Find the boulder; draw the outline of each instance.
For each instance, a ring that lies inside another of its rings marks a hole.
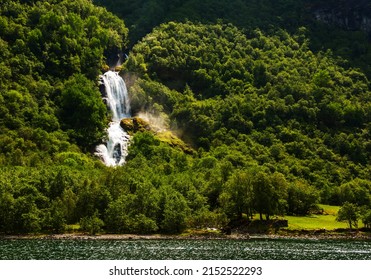
[[[139,132],[150,131],[151,129],[150,124],[144,120],[138,117],[133,117],[131,118],[126,118],[121,120],[120,125],[127,133],[131,135],[137,132]]]

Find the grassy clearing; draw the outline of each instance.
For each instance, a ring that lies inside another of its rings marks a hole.
[[[323,209],[325,215],[328,214],[328,215],[332,215],[336,216],[340,208],[340,206],[335,206],[319,204],[319,208]]]
[[[310,215],[312,216],[303,217],[287,216],[285,217],[288,221],[289,226],[288,227],[289,230],[299,230],[303,229],[310,230],[320,229],[333,230],[339,228],[347,228],[347,224],[343,222],[339,222],[335,220],[336,217],[332,215]]]
[[[71,224],[66,226],[66,231],[69,232],[75,232],[80,231],[81,228],[79,224]]]
[[[289,226],[288,229],[293,230],[299,230],[303,229],[310,230],[320,229],[333,230],[339,228],[346,228],[347,224],[343,222],[336,221],[336,217],[338,210],[341,208],[337,206],[323,205],[318,206],[323,209],[323,214],[318,215],[302,216],[287,216],[285,217],[288,221]]]
[[[339,206],[335,206],[325,205],[320,204],[319,207],[323,210],[323,214],[314,214],[306,216],[284,216],[283,218],[288,220],[288,230],[316,230],[321,229],[332,230],[342,228],[349,228],[346,222],[340,222],[336,221],[336,216],[340,208]],[[259,219],[259,215],[255,215],[254,219]],[[358,226],[363,226],[360,222]]]
[[[299,230],[303,229],[308,230],[322,229],[331,230],[343,228],[348,228],[348,224],[345,222],[340,222],[336,221],[336,216],[340,208],[339,206],[322,205],[322,204],[318,206],[323,209],[323,214],[318,215],[302,216],[284,216],[288,221],[289,226],[288,227],[289,230]],[[360,220],[359,222],[359,227],[363,226]]]

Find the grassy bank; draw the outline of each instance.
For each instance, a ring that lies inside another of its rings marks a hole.
[[[333,230],[343,228],[347,228],[347,223],[341,222],[336,221],[336,216],[340,207],[336,206],[322,205],[318,206],[323,209],[323,214],[314,214],[307,216],[284,216],[288,221],[288,230],[313,230],[320,229]]]
[[[240,221],[236,227],[231,231],[240,234],[265,234],[279,236],[288,236],[286,237],[294,236],[309,237],[313,236],[327,238],[342,238],[340,237],[349,238],[371,238],[371,233],[365,229],[363,223],[359,221],[358,226],[359,230],[354,230],[350,231],[346,222],[340,222],[336,221],[337,214],[340,208],[339,206],[319,205],[320,210],[318,214],[313,214],[305,216],[292,216],[276,217],[279,219],[288,220],[288,226],[286,227],[277,225],[275,221],[271,219],[271,222],[264,221],[260,221],[259,215],[255,215],[253,221],[249,222]]]

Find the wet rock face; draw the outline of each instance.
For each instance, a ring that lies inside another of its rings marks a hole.
[[[345,0],[341,1],[330,1],[316,4],[311,7],[311,10],[315,18],[319,21],[342,28],[348,30],[361,30],[367,32],[371,37],[371,2],[368,0]]]

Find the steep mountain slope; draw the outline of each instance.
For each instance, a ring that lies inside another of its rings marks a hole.
[[[310,50],[316,51],[331,49],[334,53],[349,61],[353,66],[360,67],[371,77],[371,66],[366,62],[371,60],[370,31],[370,18],[371,10],[369,2],[364,0],[348,1],[298,0],[264,0],[258,1],[248,0],[244,1],[240,0],[222,1],[214,0],[198,1],[194,0],[178,1],[156,0],[138,0],[134,1],[120,0],[94,0],[94,3],[102,5],[125,20],[130,30],[130,45],[134,44],[159,24],[170,21],[178,21],[183,22],[187,20],[203,23],[216,23],[220,21],[232,24],[249,32],[258,28],[270,34],[279,29],[283,29],[293,34],[301,27],[306,27]]]
[[[266,36],[258,31],[248,37],[235,27],[228,25],[179,24],[172,22],[157,28],[134,47],[126,66],[128,73],[136,73],[146,80],[141,80],[131,88],[134,99],[142,100],[141,107],[137,103],[137,109],[153,110],[162,106],[164,112],[170,115],[174,127],[182,131],[183,135],[197,147],[201,147],[214,156],[224,158],[237,151],[246,157],[240,161],[232,162],[236,167],[249,165],[253,162],[268,167],[273,171],[283,172],[286,176],[304,178],[320,189],[336,185],[359,176],[367,179],[370,159],[369,125],[371,113],[369,83],[363,73],[353,69],[345,69],[327,54],[321,53],[317,55],[309,51],[307,41],[300,33],[295,38],[282,31],[273,36]],[[147,83],[160,83],[169,88],[166,92],[163,87],[155,86],[149,87]]]

